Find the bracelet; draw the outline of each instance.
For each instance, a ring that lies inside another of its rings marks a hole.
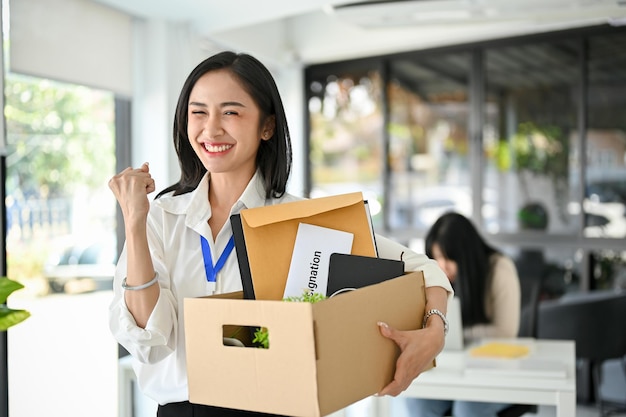
[[[153,285],[158,282],[158,276],[156,272],[154,278],[150,281],[146,283],[136,286],[131,286],[127,285],[126,281],[126,277],[122,280],[122,284],[121,285],[124,290],[141,290],[149,287]]]
[[[436,309],[430,309],[425,315],[423,321],[423,328],[426,327],[427,320],[432,316],[435,315],[439,316],[442,320],[444,325],[444,336],[446,336],[448,332],[449,326],[448,320],[442,312]]]

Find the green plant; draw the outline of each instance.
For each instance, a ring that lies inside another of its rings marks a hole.
[[[268,329],[265,327],[261,327],[256,329],[252,342],[257,344],[261,348],[268,349],[269,347],[269,336]]]
[[[531,122],[519,123],[517,131],[511,138],[511,150],[513,154],[514,168],[519,172],[526,172],[532,175],[551,179],[555,198],[559,209],[559,214],[564,222],[568,222],[569,216],[566,210],[568,187],[569,165],[569,138],[560,127],[553,125],[538,125]],[[525,197],[533,196],[533,180],[520,175],[521,183]]]
[[[326,296],[320,293],[312,293],[307,290],[305,290],[301,296],[292,296],[284,298],[283,301],[294,302],[306,302],[315,303],[323,300],[327,298]]]
[[[284,298],[283,301],[292,302],[306,302],[315,303],[323,300],[327,298],[326,296],[320,293],[312,293],[306,290],[305,290],[301,296],[292,296]],[[269,349],[269,333],[267,327],[261,327],[256,329],[252,342],[257,344],[260,348]]]
[[[0,279],[0,331],[5,331],[10,327],[15,325],[27,319],[30,315],[29,311],[12,309],[7,307],[6,303],[8,296],[17,290],[24,288],[25,287],[21,284],[8,278],[4,277]]]

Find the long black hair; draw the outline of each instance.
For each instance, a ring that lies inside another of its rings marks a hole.
[[[457,262],[457,276],[453,284],[455,291],[461,301],[462,317],[464,327],[476,324],[489,322],[485,313],[485,299],[487,284],[491,274],[490,259],[493,255],[500,252],[485,242],[471,221],[463,215],[453,212],[448,212],[438,218],[427,234],[425,241],[425,252],[428,257],[433,258],[433,245],[437,244],[444,256],[448,259]]]
[[[185,194],[195,189],[206,172],[205,168],[191,146],[187,133],[188,119],[188,105],[190,94],[198,79],[208,72],[223,69],[230,71],[240,82],[242,86],[258,106],[261,114],[261,124],[270,116],[275,116],[275,127],[273,136],[268,140],[262,140],[256,158],[257,167],[264,182],[266,198],[279,197],[285,193],[292,162],[292,152],[291,141],[284,109],[278,89],[270,72],[261,62],[248,54],[225,51],[209,57],[196,66],[189,75],[182,88],[176,108],[173,127],[173,143],[178,156],[181,173],[179,181],[159,192],[156,198],[173,191],[175,195]]]

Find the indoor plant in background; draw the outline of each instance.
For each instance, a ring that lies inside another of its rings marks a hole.
[[[563,128],[552,124],[539,125],[532,122],[523,122],[518,125],[516,132],[507,140],[499,140],[495,149],[496,153],[497,165],[502,172],[511,169],[517,171],[520,184],[520,191],[526,201],[534,200],[532,196],[536,195],[538,180],[549,179],[551,190],[561,221],[565,224],[569,223],[571,217],[567,210],[569,199],[569,167],[570,149],[569,136],[565,134]]]
[[[19,309],[12,309],[7,307],[6,303],[8,296],[17,290],[24,288],[22,284],[5,277],[1,277],[0,280],[0,331],[5,331],[10,327],[23,321],[30,317],[30,312]]]

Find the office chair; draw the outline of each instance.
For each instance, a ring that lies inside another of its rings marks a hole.
[[[526,337],[535,338],[536,336],[537,322],[537,312],[539,303],[541,296],[541,292],[543,285],[543,279],[541,275],[536,276],[520,278],[520,284],[522,303],[521,307],[520,324],[518,335],[518,337]]]
[[[539,305],[537,325],[537,337],[541,339],[562,339],[575,341],[576,358],[589,360],[592,377],[592,383],[596,401],[601,417],[606,416],[616,410],[605,408],[605,401],[600,397],[599,387],[601,380],[601,365],[605,360],[623,358],[626,354],[626,333],[624,329],[624,319],[626,315],[626,292],[604,291],[567,295],[557,300],[544,301]]]

